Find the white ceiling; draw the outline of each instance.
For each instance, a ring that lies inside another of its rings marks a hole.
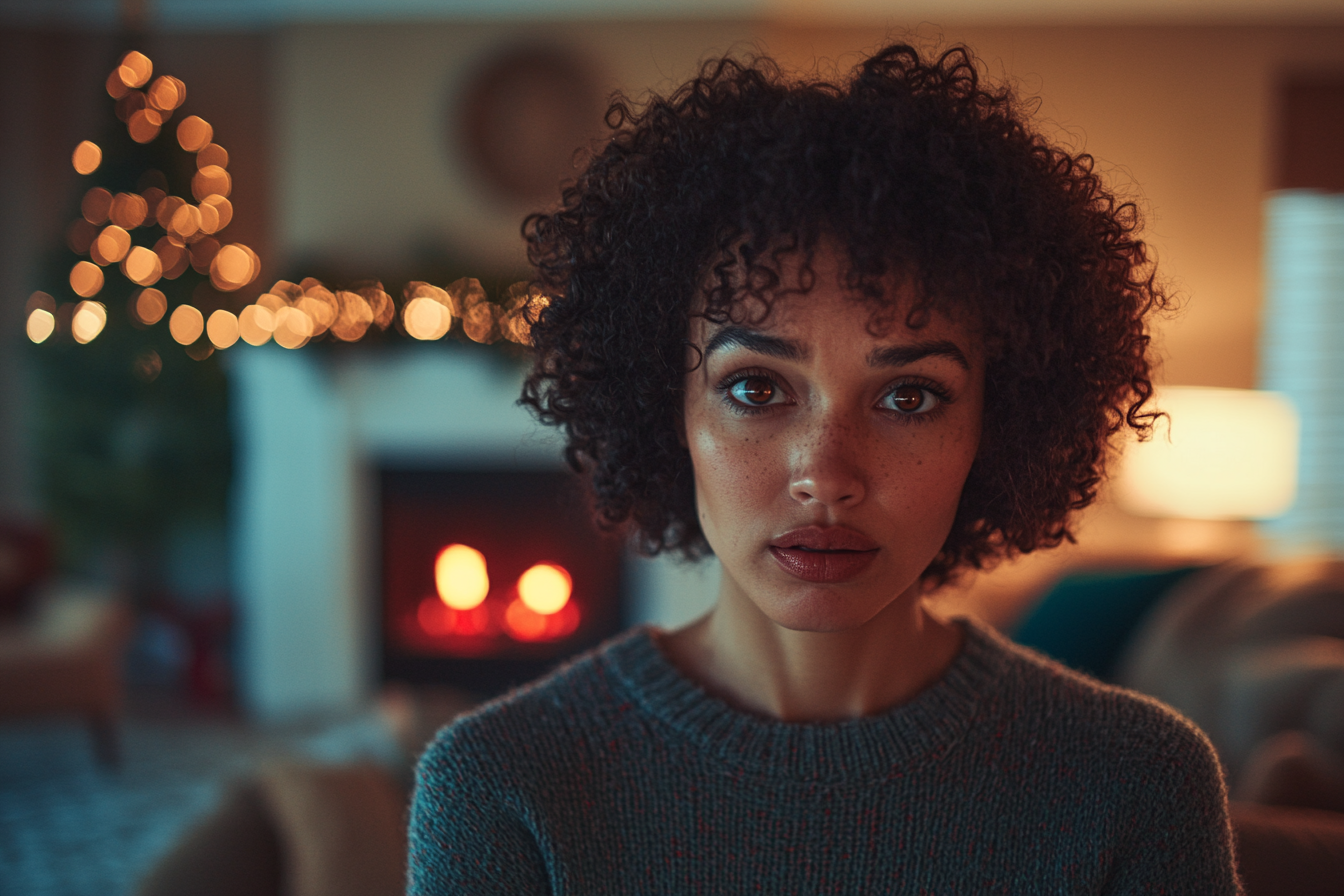
[[[149,6],[151,21],[161,27],[247,28],[294,22],[557,18],[675,19],[680,18],[757,19],[906,24],[918,22],[1003,24],[1258,23],[1344,22],[1344,0],[140,0]],[[11,24],[72,24],[93,27],[112,26],[126,0],[0,0],[0,22]]]

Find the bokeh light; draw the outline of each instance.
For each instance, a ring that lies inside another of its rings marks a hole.
[[[171,224],[178,210],[187,204],[185,200],[180,197],[168,195],[161,201],[156,209],[155,216],[158,224],[167,231],[172,231]]]
[[[82,175],[92,174],[99,166],[102,160],[102,152],[100,147],[91,141],[85,140],[78,144],[72,155],[72,162],[75,170]]]
[[[109,75],[105,83],[105,87],[108,94],[113,100],[118,100],[127,95],[130,89],[121,78],[119,68],[113,70]]]
[[[436,588],[440,598],[445,605],[456,610],[469,610],[483,603],[489,591],[489,581],[485,558],[478,550],[462,544],[453,544],[442,549],[436,557],[434,568]]]
[[[108,221],[113,201],[113,196],[111,192],[101,187],[95,187],[86,192],[81,202],[81,212],[84,218],[93,225],[102,225]]]
[[[95,241],[94,246],[99,255],[109,263],[115,263],[125,258],[131,246],[131,239],[129,234],[125,229],[114,224],[110,224],[103,230]]]
[[[466,310],[462,322],[464,331],[469,338],[478,343],[490,344],[499,340],[500,334],[498,307],[484,301],[476,304]]]
[[[254,253],[243,244],[227,244],[218,250],[211,262],[209,270],[212,284],[218,289],[225,292],[237,290],[251,282],[259,272],[259,261]]]
[[[144,86],[149,80],[152,75],[153,67],[151,60],[143,53],[132,50],[124,55],[116,72],[123,83],[130,88],[138,88]]]
[[[337,339],[348,342],[357,341],[363,337],[374,320],[374,312],[362,294],[350,291],[338,291],[335,296],[339,306],[339,312],[329,328],[331,332]]]
[[[69,277],[69,282],[72,290],[78,295],[85,298],[89,298],[97,294],[102,288],[104,284],[104,278],[102,270],[94,263],[87,261],[82,261],[75,264],[71,270]]]
[[[143,196],[133,193],[118,193],[114,197],[110,213],[111,222],[123,228],[129,230],[141,226],[149,215],[149,204]]]
[[[284,305],[276,312],[273,336],[276,343],[287,349],[297,349],[306,344],[313,336],[313,324],[311,318],[299,308]]]
[[[202,313],[192,305],[184,304],[175,308],[169,319],[169,330],[173,339],[184,346],[194,344],[200,337],[204,328],[204,319]]]
[[[225,309],[220,309],[213,312],[207,321],[206,332],[211,343],[218,349],[227,349],[238,341],[240,334],[239,320],[235,315]]]
[[[132,247],[122,263],[122,271],[128,279],[140,286],[151,286],[161,278],[163,271],[161,259],[153,250],[142,246]]]
[[[156,109],[166,112],[171,112],[181,106],[186,97],[186,91],[184,83],[175,77],[165,75],[156,79],[147,91],[147,102]]]
[[[34,308],[28,315],[26,325],[26,332],[29,339],[34,343],[41,343],[51,336],[55,329],[56,319],[53,313],[42,308]]]
[[[518,599],[511,602],[506,609],[504,616],[505,630],[516,640],[525,642],[552,641],[566,637],[576,629],[580,620],[579,611],[573,603],[568,603],[555,613],[549,614],[540,614],[528,607],[522,600]]]
[[[239,318],[239,329],[241,338],[250,345],[259,346],[269,341],[275,328],[275,316],[271,310],[261,305],[249,305],[242,309]]]
[[[465,611],[455,610],[444,605],[442,601],[433,597],[423,599],[417,608],[417,621],[424,632],[436,637],[453,636],[477,637],[491,633],[494,627],[488,607],[481,605]]]
[[[557,565],[543,563],[532,566],[519,578],[517,586],[520,599],[531,610],[541,615],[549,615],[557,612],[567,604],[572,592],[572,580],[567,570]]]
[[[203,119],[195,115],[184,118],[178,125],[177,134],[179,145],[188,152],[197,152],[209,144],[213,138],[213,128]]]
[[[214,166],[226,169],[229,159],[227,151],[220,145],[216,143],[210,143],[197,152],[196,162],[198,169]]]
[[[167,310],[167,299],[163,292],[152,287],[138,291],[132,299],[131,307],[133,318],[146,326],[152,326],[162,319]]]
[[[217,165],[209,165],[197,171],[192,180],[192,188],[193,196],[199,201],[210,195],[218,195],[227,197],[231,191],[231,177],[226,169]]]
[[[160,258],[163,269],[163,276],[169,279],[175,279],[185,271],[189,263],[189,256],[185,249],[173,243],[169,237],[162,237],[155,244],[154,251]]]
[[[200,212],[195,206],[185,203],[174,211],[168,230],[185,240],[190,238],[200,230],[201,220]]]
[[[217,232],[228,226],[232,219],[233,209],[231,202],[225,197],[217,194],[213,194],[200,201],[200,207],[203,216],[207,207],[212,208],[217,216],[217,223],[214,230],[208,232]]]
[[[71,321],[71,335],[77,343],[86,344],[96,338],[103,330],[107,321],[107,315],[105,307],[101,303],[92,301],[82,301],[76,305]]]
[[[452,314],[445,305],[427,296],[420,296],[410,300],[403,309],[403,322],[408,334],[417,340],[428,341],[440,339],[449,331],[452,323]]]
[[[157,113],[148,109],[141,109],[133,112],[127,123],[130,136],[135,142],[143,144],[148,143],[157,137],[161,129],[161,122]]]

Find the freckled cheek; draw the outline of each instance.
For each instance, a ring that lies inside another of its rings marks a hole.
[[[702,527],[711,541],[729,539],[735,534],[745,534],[743,527],[760,510],[770,505],[772,494],[780,488],[777,482],[778,465],[770,449],[770,442],[759,438],[738,436],[708,427],[699,427],[687,433],[695,476],[697,501]]]

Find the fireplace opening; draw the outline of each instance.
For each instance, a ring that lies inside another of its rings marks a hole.
[[[381,515],[381,668],[383,679],[415,685],[450,685],[486,698],[542,674],[560,662],[619,631],[625,602],[621,542],[594,529],[578,480],[565,470],[454,470],[384,466],[379,475]]]

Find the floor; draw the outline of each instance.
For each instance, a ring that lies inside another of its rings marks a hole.
[[[211,808],[225,783],[271,757],[304,756],[335,762],[367,757],[393,765],[401,758],[391,734],[374,713],[300,728],[264,729],[225,716],[149,713],[129,717],[122,730],[123,761],[120,768],[112,771],[97,765],[86,729],[76,721],[51,720],[0,723],[0,896],[131,896],[137,882],[189,823]]]

